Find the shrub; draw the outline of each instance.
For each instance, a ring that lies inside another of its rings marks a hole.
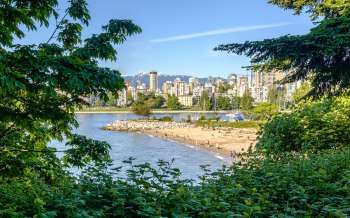
[[[132,107],[132,110],[135,114],[145,116],[149,116],[152,112],[151,107],[147,104],[139,102],[135,102]]]
[[[314,102],[308,102],[301,105],[294,111],[289,114],[281,114],[275,117],[264,125],[260,134],[260,139],[256,147],[271,152],[300,151],[325,149],[346,146],[350,144],[350,98],[345,96],[329,99],[325,98]]]
[[[278,106],[275,104],[264,102],[265,103],[261,103],[256,106],[253,111],[254,117],[256,119],[261,120],[265,120],[269,119],[278,112]]]
[[[311,154],[307,156],[290,154],[276,158],[263,158],[258,153],[241,156],[242,161],[214,172],[210,172],[203,167],[205,173],[196,183],[181,179],[181,172],[169,163],[160,160],[156,169],[149,164],[134,164],[132,159],[125,162],[130,165],[127,171],[127,176],[122,179],[113,177],[106,168],[90,167],[78,178],[70,178],[63,175],[57,180],[58,184],[51,186],[34,176],[25,180],[17,179],[0,179],[0,217],[75,217],[79,216],[90,217],[346,217],[350,212],[350,148],[323,151],[322,154]]]
[[[158,121],[167,122],[173,122],[174,121],[173,117],[169,116],[165,116],[157,119]]]

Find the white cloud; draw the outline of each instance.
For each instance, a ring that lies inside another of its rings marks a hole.
[[[213,30],[204,32],[194,33],[182,35],[174,36],[163,38],[161,38],[150,40],[150,42],[155,43],[167,42],[172,41],[177,41],[190,39],[208,36],[219,35],[231,33],[243,32],[250,31],[265,29],[267,29],[279,27],[290,25],[292,23],[277,23],[275,24],[265,24],[261,25],[245,26],[229,28]]]

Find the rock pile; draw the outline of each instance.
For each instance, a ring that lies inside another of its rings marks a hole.
[[[167,122],[149,121],[145,121],[117,120],[110,124],[109,124],[103,128],[107,130],[120,131],[136,131],[147,130],[164,129],[185,128],[190,128],[194,126],[191,124],[180,122]]]

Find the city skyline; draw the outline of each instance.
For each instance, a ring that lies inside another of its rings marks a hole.
[[[131,37],[122,45],[117,45],[118,57],[117,62],[110,62],[100,61],[101,65],[119,70],[124,75],[133,75],[144,72],[156,71],[160,74],[173,75],[188,75],[197,77],[220,76],[225,77],[234,72],[239,75],[246,75],[247,71],[240,67],[250,65],[247,57],[218,52],[214,52],[213,48],[222,43],[241,42],[248,40],[261,40],[267,38],[272,38],[288,34],[305,34],[314,25],[306,15],[294,16],[291,11],[284,11],[273,5],[269,5],[266,1],[254,0],[249,1],[243,0],[232,1],[228,0],[220,0],[220,5],[216,2],[195,0],[182,0],[171,2],[165,2],[161,0],[137,1],[105,0],[103,1],[88,1],[92,19],[89,27],[81,33],[84,38],[101,31],[101,26],[106,24],[112,18],[123,18],[130,19],[143,28],[143,32],[139,35]],[[41,28],[37,31],[28,32],[25,40],[16,40],[28,44],[33,44],[48,39],[53,30],[53,26],[46,28]],[[63,12],[67,2],[61,0],[62,5],[61,12]]]
[[[246,96],[250,96],[252,103],[257,104],[264,102],[274,101],[281,108],[294,101],[292,95],[298,87],[300,87],[301,83],[276,84],[276,82],[282,80],[289,72],[287,71],[274,70],[264,72],[260,71],[256,71],[249,76],[251,77],[231,74],[227,78],[217,77],[212,77],[200,82],[200,79],[195,77],[189,77],[183,81],[180,77],[166,80],[158,83],[158,73],[154,71],[149,72],[146,78],[134,78],[135,86],[130,81],[126,81],[126,88],[118,92],[118,98],[115,104],[119,107],[126,107],[131,105],[133,101],[138,101],[139,98],[143,99],[143,96],[159,96],[166,100],[170,98],[176,97],[180,105],[186,108],[198,107],[203,96],[207,96],[210,101],[214,104],[212,109],[216,110],[217,102],[226,99],[227,104],[233,106],[237,99]],[[92,105],[96,105],[95,97],[89,100]],[[129,95],[132,99],[132,102],[128,97]],[[164,103],[161,107],[166,106]]]

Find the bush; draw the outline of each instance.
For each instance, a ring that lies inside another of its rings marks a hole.
[[[281,114],[276,116],[264,125],[260,134],[260,139],[257,145],[257,148],[270,152],[299,151],[327,149],[346,146],[350,144],[350,98],[345,96],[331,99],[326,99],[326,98],[313,102],[308,102],[299,106],[295,111],[289,114]]]
[[[173,117],[169,116],[165,116],[157,119],[156,120],[164,122],[173,122],[174,121]]]
[[[151,107],[147,104],[139,102],[135,102],[132,107],[132,110],[135,114],[145,116],[149,116],[152,112]]]
[[[350,148],[342,149],[325,151],[321,154],[311,154],[307,156],[287,155],[277,158],[263,158],[258,153],[242,156],[242,161],[233,165],[211,173],[203,167],[206,173],[196,183],[181,179],[181,174],[179,170],[171,167],[172,164],[162,161],[158,162],[157,170],[147,163],[135,165],[132,159],[125,162],[130,165],[126,178],[122,179],[114,178],[106,168],[93,167],[89,168],[78,178],[70,178],[64,175],[58,179],[59,184],[49,185],[34,176],[25,180],[15,179],[0,179],[0,217],[74,217],[78,216],[91,217],[346,217],[350,212]]]
[[[254,117],[255,119],[260,120],[265,120],[269,119],[278,112],[278,106],[274,104],[265,102],[263,103],[261,103],[256,106],[253,111]]]

